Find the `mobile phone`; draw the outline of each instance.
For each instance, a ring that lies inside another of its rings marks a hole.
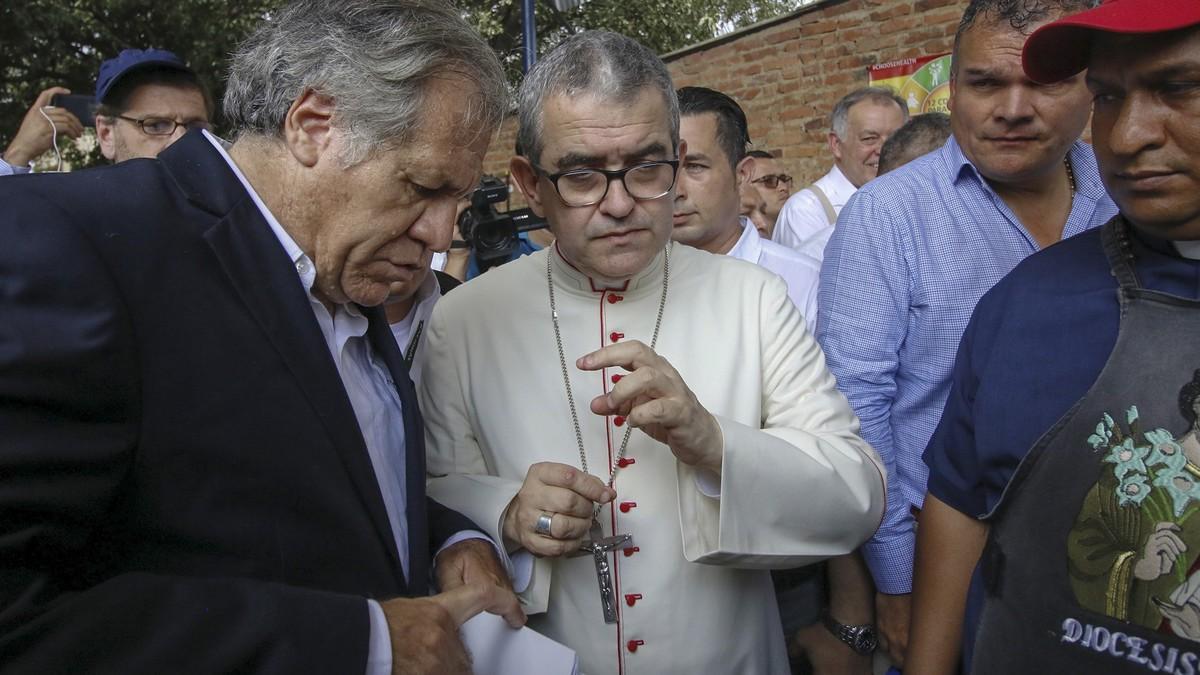
[[[51,99],[52,106],[66,109],[78,118],[84,127],[94,127],[96,103],[91,96],[81,95],[74,95],[54,94]]]

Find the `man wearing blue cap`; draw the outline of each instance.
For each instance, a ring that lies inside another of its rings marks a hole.
[[[918,538],[912,646],[908,665],[914,673],[954,673],[962,625],[969,673],[1195,673],[1200,665],[1200,345],[1200,111],[1200,3],[1175,0],[1110,0],[1097,8],[1060,19],[1033,32],[1023,46],[1023,68],[1031,80],[1051,87],[1086,70],[1086,84],[1093,98],[1092,137],[1100,175],[1120,213],[1109,222],[1028,258],[982,298],[961,341],[944,414],[923,458],[931,470]]]
[[[153,158],[191,128],[208,128],[211,115],[211,101],[196,75],[177,54],[161,49],[126,49],[115,58],[103,62],[99,71],[95,99],[98,105],[95,127],[102,154],[109,160],[116,163],[135,158]],[[71,93],[63,87],[53,87],[42,92],[23,120],[16,134],[0,158],[0,176],[29,172],[31,161],[46,152],[61,138],[76,138],[82,133],[83,123],[65,108],[50,106],[52,95]]]
[[[205,91],[193,71],[173,52],[157,49],[138,50],[129,48],[101,65],[96,90],[96,100],[99,104],[96,120],[96,131],[103,156],[115,163],[135,158],[152,158],[192,128],[209,128],[210,104]]]

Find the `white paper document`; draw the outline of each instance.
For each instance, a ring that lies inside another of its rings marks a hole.
[[[501,616],[483,612],[469,620],[460,627],[460,633],[473,661],[473,671],[475,675],[526,675],[534,673],[541,675],[578,675],[577,656],[573,650],[527,627],[515,630],[509,627]]]

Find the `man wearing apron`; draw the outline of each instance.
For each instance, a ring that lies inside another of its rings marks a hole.
[[[943,418],[924,455],[931,472],[918,537],[913,634],[908,673],[954,673],[962,640],[965,673],[1200,673],[1200,87],[1200,0],[1110,0],[1098,8],[1051,23],[1034,32],[1023,48],[1026,75],[1048,86],[1084,71],[1094,98],[1092,137],[1103,181],[1122,213],[1100,229],[1081,234],[1028,258],[981,300],[963,337]]]

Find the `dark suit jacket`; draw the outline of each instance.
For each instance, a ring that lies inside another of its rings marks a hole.
[[[204,138],[193,132],[159,157],[60,176],[22,176],[0,179],[0,672],[358,672],[364,667],[369,631],[365,599],[427,594],[431,550],[471,522],[425,498],[424,439],[415,394],[382,312],[369,310],[371,345],[390,367],[405,410],[407,512],[411,569],[402,571],[376,479],[354,413],[292,263],[234,174]]]

